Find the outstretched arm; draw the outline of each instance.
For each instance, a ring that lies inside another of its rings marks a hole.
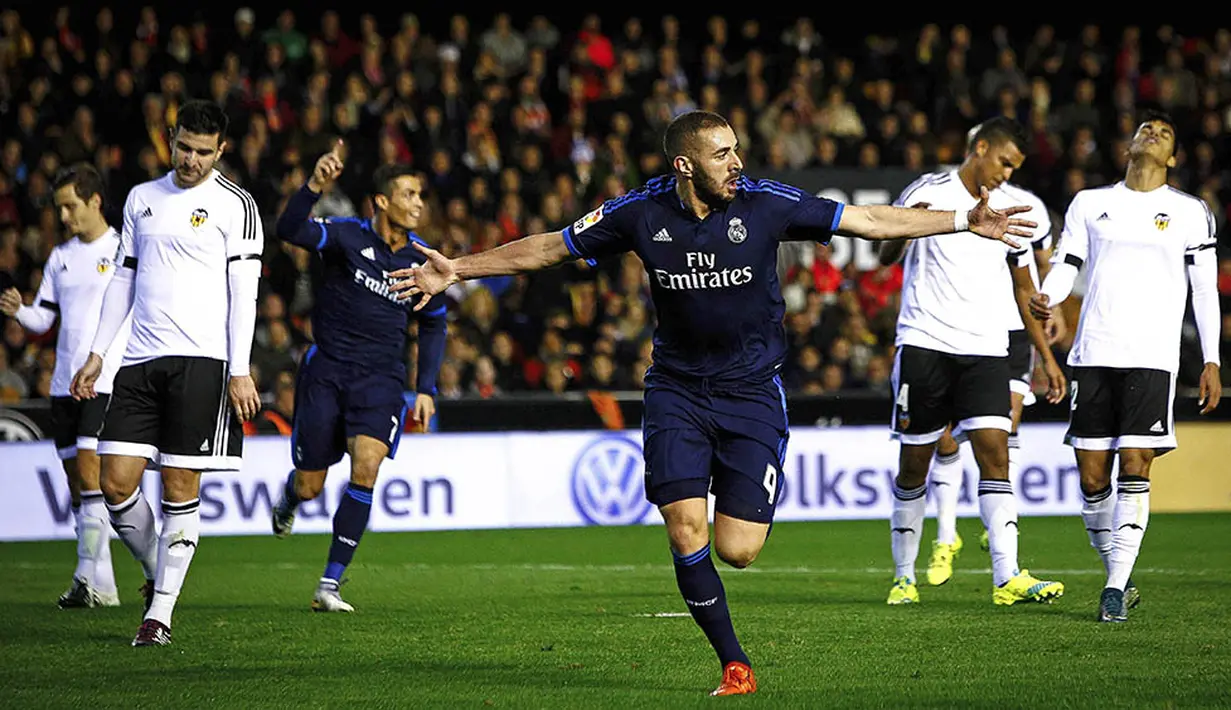
[[[1014,206],[1001,211],[992,209],[987,205],[988,193],[984,187],[978,204],[968,212],[922,210],[884,205],[849,205],[842,211],[837,233],[873,240],[906,239],[958,232],[969,231],[984,237],[1004,242],[1015,248],[1021,248],[1011,237],[1029,238],[1037,224],[1031,221],[1011,216],[1031,210],[1029,206]]]
[[[544,269],[574,258],[567,246],[561,231],[526,236],[485,252],[463,256],[453,261],[458,281],[484,277],[513,274]]]

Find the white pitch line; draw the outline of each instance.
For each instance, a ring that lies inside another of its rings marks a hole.
[[[496,564],[492,563],[470,564],[443,564],[407,562],[403,563],[361,563],[357,566],[374,569],[439,570],[459,570],[505,572],[512,571],[582,573],[660,573],[670,566],[665,564],[617,565],[578,565],[555,563]],[[891,567],[857,567],[847,568],[796,566],[784,567],[765,566],[739,570],[726,568],[722,569],[723,575],[770,575],[835,576],[856,574],[877,575],[891,575],[895,570]],[[1213,574],[1226,574],[1225,570],[1156,568],[1146,567],[1132,570],[1137,574],[1155,574],[1177,576],[1207,576]],[[315,569],[315,563],[279,562],[265,564],[247,562],[232,566],[247,570],[284,570]],[[1103,576],[1106,572],[1097,568],[1068,569],[1035,567],[1030,569],[1037,574],[1064,576]],[[13,568],[24,570],[60,570],[64,565],[60,563],[34,562],[19,562],[12,564]],[[991,575],[991,568],[959,568],[954,570],[954,575]]]

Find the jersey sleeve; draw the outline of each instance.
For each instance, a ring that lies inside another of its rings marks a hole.
[[[132,191],[127,198],[122,213],[122,222],[117,249],[112,261],[117,270],[123,268],[137,270],[137,254],[135,242],[136,208],[136,191]]]
[[[1065,263],[1080,269],[1088,257],[1088,251],[1089,245],[1087,224],[1082,203],[1083,199],[1080,192],[1071,201],[1064,218],[1063,227],[1060,239],[1052,259],[1053,264]]]
[[[1187,264],[1194,264],[1195,256],[1199,253],[1216,247],[1217,222],[1209,206],[1205,201],[1201,200],[1205,221],[1205,229],[1191,229],[1186,235],[1185,250]]]
[[[591,261],[632,251],[636,242],[636,234],[641,225],[642,206],[647,202],[635,192],[606,201],[562,230],[565,244],[573,256]]]
[[[57,281],[62,261],[60,249],[54,249],[49,256],[48,260],[44,266],[40,286],[33,302],[33,306],[56,314],[60,313],[60,306],[57,285]]]
[[[231,211],[226,239],[226,247],[228,263],[245,260],[260,259],[263,251],[264,243],[264,234],[260,214],[255,201],[248,192],[237,188],[233,193],[239,200],[238,208]]]

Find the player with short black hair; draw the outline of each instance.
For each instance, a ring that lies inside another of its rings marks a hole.
[[[1010,235],[1026,235],[1033,222],[1009,217],[1025,208],[994,211],[983,200],[968,211],[946,212],[840,204],[782,183],[745,177],[735,134],[723,116],[700,111],[682,114],[667,128],[664,143],[673,171],[625,195],[607,201],[562,230],[528,236],[488,251],[452,259],[422,247],[429,261],[419,269],[394,271],[396,291],[434,295],[461,280],[544,269],[571,259],[597,259],[634,251],[646,266],[658,320],[654,337],[653,364],[645,377],[644,443],[646,494],[665,518],[678,586],[690,612],[714,648],[723,667],[723,680],[713,695],[752,693],[757,687],[750,663],[734,632],[723,586],[711,557],[708,494],[716,495],[713,548],[721,559],[738,569],[752,564],[765,543],[778,499],[789,428],[780,371],[785,357],[784,305],[776,269],[779,242],[795,240],[828,241],[835,232],[877,240],[911,238],[969,228],[981,235],[1012,243]]]
[[[894,483],[894,507],[891,519],[891,547],[896,569],[887,602],[893,605],[919,602],[915,570],[925,512],[928,470],[940,440],[951,431],[957,440],[969,439],[979,470],[979,514],[989,534],[993,578],[992,601],[1000,606],[1026,601],[1049,601],[1063,594],[1060,582],[1041,580],[1018,568],[1017,506],[1009,473],[1011,417],[1010,374],[1008,360],[1010,323],[1021,324],[1035,287],[1028,265],[1034,260],[1028,247],[1006,250],[1003,245],[971,241],[967,235],[952,233],[913,241],[905,250],[903,297],[897,325],[897,352],[892,376],[895,398],[891,432],[900,443],[899,473]],[[1042,210],[1041,220],[1048,225],[1044,206],[1033,196],[1007,182],[1025,160],[1025,139],[1019,125],[1005,117],[987,121],[975,134],[963,163],[955,170],[924,175],[907,187],[894,204],[961,209],[986,194],[997,207],[1022,206],[1031,211]],[[1043,355],[1051,402],[1059,402],[1065,394],[1064,376],[1047,346],[1042,326],[1026,315],[1028,337]],[[935,551],[949,565],[956,543],[944,540],[944,529]],[[952,503],[961,479],[949,482]],[[941,523],[952,522],[953,510]]]
[[[1175,448],[1174,399],[1182,327],[1191,283],[1193,310],[1205,363],[1198,384],[1202,416],[1214,411],[1221,398],[1219,341],[1221,320],[1217,288],[1216,221],[1205,201],[1167,185],[1167,169],[1175,167],[1176,133],[1173,118],[1162,112],[1146,111],[1128,147],[1128,164],[1122,181],[1078,192],[1070,203],[1051,271],[1030,306],[1034,317],[1046,320],[1070,294],[1079,270],[1085,267],[1087,286],[1069,359],[1073,378],[1069,427],[1064,440],[1075,450],[1083,497],[1082,517],[1090,540],[1108,573],[1099,604],[1099,622],[1122,622],[1141,597],[1130,578],[1149,519],[1150,468],[1154,459]],[[1114,493],[1111,469],[1118,453],[1119,467]]]
[[[396,455],[406,416],[406,334],[412,315],[411,304],[400,301],[388,289],[388,273],[424,262],[424,257],[409,244],[427,246],[414,232],[423,214],[423,178],[408,165],[392,164],[377,168],[372,180],[373,220],[349,218],[310,219],[312,208],[343,171],[343,142],[319,159],[307,184],[291,197],[277,223],[278,238],[320,254],[325,272],[312,315],[314,343],[302,360],[297,377],[291,443],[294,468],[287,477],[281,498],[272,511],[272,531],[279,537],[290,535],[298,505],[321,494],[329,467],[350,453],[351,479],[333,517],[333,538],[324,570],[310,606],[320,612],[352,612],[354,607],[339,596],[339,587],[368,524],[378,471],[383,460]],[[434,396],[446,339],[446,307],[440,302],[418,313],[419,341],[414,419],[424,432],[434,412]]]
[[[239,469],[242,462],[242,422],[255,417],[261,402],[249,370],[264,239],[260,215],[252,196],[215,169],[226,147],[227,115],[217,104],[193,99],[180,106],[175,127],[170,130],[173,169],[164,176],[133,187],[125,202],[123,230],[114,259],[117,270],[105,293],[99,324],[88,359],[73,379],[72,392],[79,399],[93,399],[105,356],[117,348],[116,332],[131,313],[131,329],[100,438],[101,484],[115,530],[143,567],[146,614],[132,645],[137,646],[169,645],[171,617],[200,537],[199,489],[202,471]],[[148,462],[157,456],[161,467],[163,525],[156,536],[154,515],[139,486]]]
[[[0,312],[17,319],[28,331],[45,333],[59,320],[55,364],[50,391],[51,434],[68,480],[77,539],[78,563],[69,588],[58,600],[60,608],[84,608],[119,605],[110,552],[110,525],[100,485],[100,464],[96,449],[122,349],[117,349],[105,362],[97,386],[99,397],[82,402],[72,398],[69,390],[74,372],[85,362],[97,325],[102,296],[115,270],[113,258],[121,238],[104,217],[106,187],[102,177],[93,166],[83,163],[62,169],[53,182],[53,197],[60,219],[71,238],[53,249],[43,269],[42,280],[32,306],[23,306],[20,293],[13,287],[0,294]],[[126,340],[129,323],[125,322],[117,339]]]

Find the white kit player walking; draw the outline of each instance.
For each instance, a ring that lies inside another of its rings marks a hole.
[[[76,530],[78,562],[69,588],[58,600],[60,608],[87,608],[119,605],[110,552],[111,527],[100,487],[100,465],[96,449],[130,321],[125,320],[116,339],[122,346],[105,360],[96,388],[100,395],[92,400],[78,401],[69,395],[73,375],[85,362],[95,333],[103,294],[116,268],[112,260],[119,243],[119,235],[106,221],[103,213],[105,189],[101,175],[87,163],[62,170],[53,183],[55,205],[70,239],[54,248],[43,268],[43,278],[32,306],[23,306],[20,293],[14,287],[0,295],[0,310],[34,333],[46,333],[59,320],[56,347],[56,361],[50,389],[51,434],[67,477]]]
[[[894,400],[893,435],[900,443],[900,470],[894,486],[894,508],[891,520],[891,544],[896,570],[887,602],[891,605],[918,602],[915,568],[926,505],[926,486],[930,463],[938,441],[951,426],[956,437],[969,440],[980,470],[979,503],[981,519],[988,530],[993,572],[993,603],[1006,605],[1024,601],[1049,601],[1063,594],[1062,583],[1037,579],[1018,566],[1016,502],[1008,473],[1008,436],[1011,428],[1006,303],[1010,289],[1022,314],[1035,290],[1028,266],[1032,257],[1027,246],[1014,249],[973,239],[966,232],[912,240],[905,253],[902,303],[897,326],[897,353],[893,373]],[[896,202],[899,206],[932,206],[963,211],[984,193],[997,208],[1022,205],[1022,201],[1000,187],[1024,160],[1025,136],[1020,126],[1009,119],[997,118],[982,124],[961,167],[954,171],[924,176],[906,189]],[[1066,391],[1063,375],[1048,351],[1043,358],[1049,381],[1049,400],[1060,401]],[[1047,352],[1042,325],[1028,318],[1027,329],[1037,347]]]
[[[100,439],[101,483],[115,530],[141,564],[146,577],[146,612],[133,646],[169,645],[172,613],[200,537],[199,490],[202,471],[237,470],[241,466],[242,426],[261,406],[249,369],[264,238],[260,218],[252,196],[214,170],[225,148],[227,116],[218,105],[192,100],[181,105],[171,139],[174,169],[165,176],[134,187],[126,201],[116,274],[104,295],[100,323],[88,360],[73,380],[73,395],[91,399],[104,356],[116,347],[114,336],[120,322],[132,310],[131,332]],[[147,461],[157,454],[161,465],[163,525],[156,536],[154,515],[139,486]]]
[[[1153,459],[1177,447],[1173,411],[1181,334],[1189,287],[1204,360],[1200,381],[1201,414],[1212,412],[1221,399],[1219,342],[1220,330],[1214,219],[1205,202],[1167,185],[1167,169],[1175,166],[1175,127],[1166,113],[1148,113],[1140,123],[1128,149],[1129,160],[1124,179],[1112,185],[1079,191],[1069,206],[1052,269],[1030,306],[1035,318],[1046,319],[1069,296],[1079,269],[1086,268],[1087,289],[1068,362],[1073,378],[1069,427],[1065,441],[1075,449],[1083,496],[1082,517],[1091,542],[1105,565],[1108,576],[1100,598],[1099,621],[1123,622],[1140,597],[1130,578],[1149,519],[1150,470]],[[1118,452],[1119,472],[1114,496],[1111,478],[1113,462]]]

